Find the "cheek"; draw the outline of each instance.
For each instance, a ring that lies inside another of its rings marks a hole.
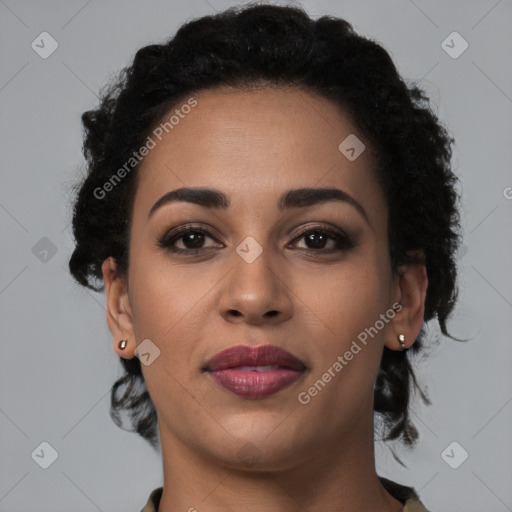
[[[158,339],[164,341],[172,337],[172,333],[197,321],[197,315],[201,313],[200,303],[208,297],[204,295],[218,284],[218,277],[211,272],[201,271],[198,267],[190,263],[181,265],[171,264],[165,253],[142,250],[133,256],[130,271],[134,293],[131,299],[133,307],[136,327],[142,336],[151,333]]]
[[[172,269],[165,264],[160,266],[152,264],[150,273],[145,265],[133,266],[133,289],[137,291],[133,301],[134,331],[138,343],[148,338],[159,350],[158,357],[149,366],[141,365],[146,386],[157,409],[165,416],[167,411],[188,411],[192,414],[190,407],[190,396],[187,390],[191,390],[190,380],[191,368],[196,368],[198,361],[193,348],[198,339],[197,326],[201,321],[198,317],[204,290],[195,288],[191,283],[181,277],[181,273]]]
[[[205,300],[205,293],[214,286],[215,282],[206,276],[199,280],[178,267],[171,267],[162,257],[154,258],[134,257],[130,269],[133,287],[132,307],[134,332],[138,343],[145,339],[150,339],[158,348],[167,369],[174,374],[179,373],[188,365],[193,364],[191,360],[193,352],[191,345],[198,337],[197,328],[201,323],[202,311],[201,303]]]
[[[376,261],[365,260],[364,265],[347,266],[329,274],[312,274],[304,284],[303,293],[311,310],[306,313],[311,320],[309,333],[311,337],[311,374],[298,391],[301,395],[296,397],[303,408],[304,429],[310,427],[312,432],[316,429],[316,418],[322,417],[326,431],[338,429],[342,416],[353,417],[366,411],[373,396],[373,389],[380,362],[386,330],[393,315],[386,316],[390,306],[388,302],[389,292],[386,275]],[[342,411],[339,415],[332,411]],[[382,314],[387,321],[382,320]]]
[[[381,315],[389,308],[390,288],[390,277],[379,253],[368,248],[360,249],[342,263],[314,272],[305,272],[300,281],[301,287],[297,295],[302,298],[309,311],[307,313],[325,334],[316,341],[322,346],[322,353],[328,353],[332,356],[333,351],[341,350],[367,328],[374,325]]]

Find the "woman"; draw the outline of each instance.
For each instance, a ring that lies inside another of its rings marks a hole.
[[[455,254],[459,242],[456,179],[450,168],[451,139],[437,120],[420,88],[404,84],[385,49],[356,33],[346,21],[326,16],[314,21],[298,8],[263,5],[237,8],[188,22],[166,44],[143,47],[103,97],[100,107],[83,114],[88,175],[78,187],[73,222],[76,247],[68,265],[79,284],[106,291],[107,322],[126,374],[112,386],[112,417],[121,426],[121,411],[129,412],[135,430],[155,447],[163,448],[164,485],[152,492],[142,512],[246,510],[255,511],[337,510],[426,511],[414,490],[376,475],[374,456],[374,428],[385,428],[384,438],[413,445],[418,435],[407,414],[411,387],[416,384],[408,358],[422,347],[425,322],[437,317],[443,333],[457,296]]]

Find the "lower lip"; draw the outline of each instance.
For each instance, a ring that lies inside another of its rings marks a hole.
[[[209,372],[214,381],[223,388],[239,396],[250,399],[258,399],[267,397],[291,385],[301,377],[303,372],[285,368],[266,371],[241,371],[234,368]]]

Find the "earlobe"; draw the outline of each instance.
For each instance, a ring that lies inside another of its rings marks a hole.
[[[395,315],[388,330],[385,342],[385,346],[392,350],[404,350],[410,347],[417,338],[419,334],[424,321],[425,304],[428,282],[426,267],[423,263],[402,264],[396,277],[397,281],[398,301],[402,307]]]
[[[102,263],[102,269],[105,286],[106,314],[107,323],[110,331],[113,337],[113,347],[115,352],[120,356],[129,359],[133,357],[136,346],[132,320],[132,315],[130,303],[124,278],[117,271],[117,263],[113,257],[109,257]],[[126,343],[121,344],[121,340],[126,340]]]

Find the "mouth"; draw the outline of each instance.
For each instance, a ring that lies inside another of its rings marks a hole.
[[[236,395],[249,399],[260,399],[272,395],[293,384],[304,374],[307,368],[303,362],[288,352],[275,346],[265,345],[254,347],[243,345],[238,345],[221,351],[208,361],[203,371],[209,374],[215,384]]]

